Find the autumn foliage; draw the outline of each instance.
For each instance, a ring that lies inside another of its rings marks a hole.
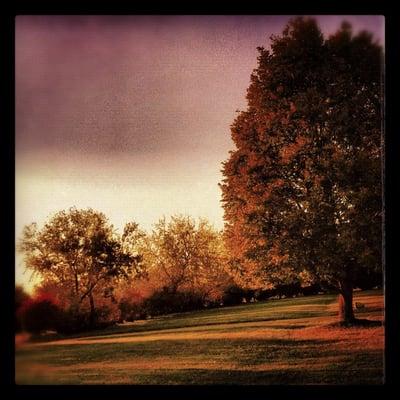
[[[225,241],[230,258],[229,264],[237,282],[248,287],[268,287],[297,276],[302,271],[307,271],[315,282],[323,282],[329,288],[338,290],[343,298],[343,319],[350,321],[354,320],[352,309],[352,290],[362,275],[373,273],[382,274],[381,256],[382,230],[381,156],[382,124],[382,50],[367,31],[353,35],[350,24],[344,23],[339,31],[328,38],[324,38],[315,20],[307,18],[296,18],[289,23],[281,35],[271,37],[271,50],[259,47],[258,67],[253,72],[247,94],[248,107],[238,115],[231,128],[231,136],[236,146],[223,166],[224,179],[221,185],[225,220]]]

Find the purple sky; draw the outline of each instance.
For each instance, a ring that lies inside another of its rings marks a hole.
[[[245,97],[251,72],[256,66],[257,46],[268,46],[270,35],[280,33],[291,16],[19,16],[16,20],[16,232],[17,238],[25,224],[35,221],[41,225],[51,213],[71,206],[92,207],[106,213],[117,228],[121,229],[124,223],[134,220],[147,230],[163,215],[179,213],[208,217],[218,229],[223,226],[219,187],[221,162],[226,159],[232,146],[229,128],[238,110],[246,108]],[[354,30],[367,29],[383,44],[384,40],[384,18],[379,16],[321,16],[316,18],[325,34],[334,32],[344,18],[352,23]],[[17,281],[26,281],[17,267]]]

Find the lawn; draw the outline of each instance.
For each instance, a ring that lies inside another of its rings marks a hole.
[[[237,306],[167,316],[115,327],[89,334],[66,338],[56,337],[43,342],[20,344],[16,350],[16,384],[25,384],[235,384],[383,384],[384,326],[343,328],[334,325],[337,311],[336,295],[320,295],[307,297],[267,301]],[[355,292],[355,301],[366,306],[355,314],[360,318],[383,321],[383,296],[381,291]]]

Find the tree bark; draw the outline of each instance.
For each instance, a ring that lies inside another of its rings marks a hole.
[[[79,292],[79,288],[78,277],[76,273],[75,276],[75,293],[78,297]]]
[[[350,324],[354,322],[355,318],[353,308],[353,286],[352,282],[348,280],[344,280],[341,284],[339,299],[339,317],[341,322],[345,324]]]
[[[94,299],[91,291],[89,295],[90,307],[90,316],[89,323],[91,328],[93,328],[95,325],[96,319],[95,306]]]

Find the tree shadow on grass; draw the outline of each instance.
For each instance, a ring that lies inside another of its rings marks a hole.
[[[351,328],[364,327],[368,328],[373,327],[379,327],[384,326],[384,321],[376,320],[362,319],[358,319],[358,318],[350,322],[343,322],[345,321],[337,322],[336,322],[328,326],[335,327],[340,327]]]
[[[371,371],[367,375],[363,369],[350,374],[340,369],[323,369],[319,370],[303,368],[304,369],[286,367],[280,370],[262,371],[237,370],[217,369],[212,370],[204,369],[190,369],[178,371],[173,370],[160,372],[154,370],[151,375],[143,374],[136,376],[137,384],[174,385],[194,385],[198,386],[205,385],[304,385],[327,384],[332,385],[369,384],[373,385],[382,383],[382,374],[377,371]]]
[[[132,361],[134,363],[135,359],[146,359],[151,360],[159,357],[194,360],[220,360],[246,366],[281,360],[290,360],[307,358],[324,355],[337,354],[336,345],[333,351],[326,347],[330,344],[336,344],[337,340],[314,340],[308,339],[294,340],[288,337],[287,339],[253,339],[249,338],[231,339],[173,339],[169,340],[157,339],[145,342],[130,342],[96,343],[40,346],[36,348],[26,349],[18,351],[18,358],[22,360],[62,366],[94,362]]]
[[[63,368],[62,376],[55,376],[54,380],[64,384],[77,383],[81,384],[91,383],[94,378],[98,384],[181,385],[260,385],[323,384],[382,384],[383,365],[380,351],[353,352],[340,348],[340,341],[335,340],[305,339],[297,340],[289,339],[259,339],[243,338],[236,339],[156,340],[149,342],[103,343],[51,346],[45,346],[20,353],[18,360],[17,367],[40,364]],[[29,375],[29,367],[23,382],[33,382],[35,377]],[[99,363],[98,376],[93,377],[94,368],[92,363]],[[141,368],[148,361],[156,366],[152,368]],[[187,368],[182,368],[182,363],[187,364]],[[24,367],[18,372],[23,375]],[[174,368],[175,359],[177,368]]]

